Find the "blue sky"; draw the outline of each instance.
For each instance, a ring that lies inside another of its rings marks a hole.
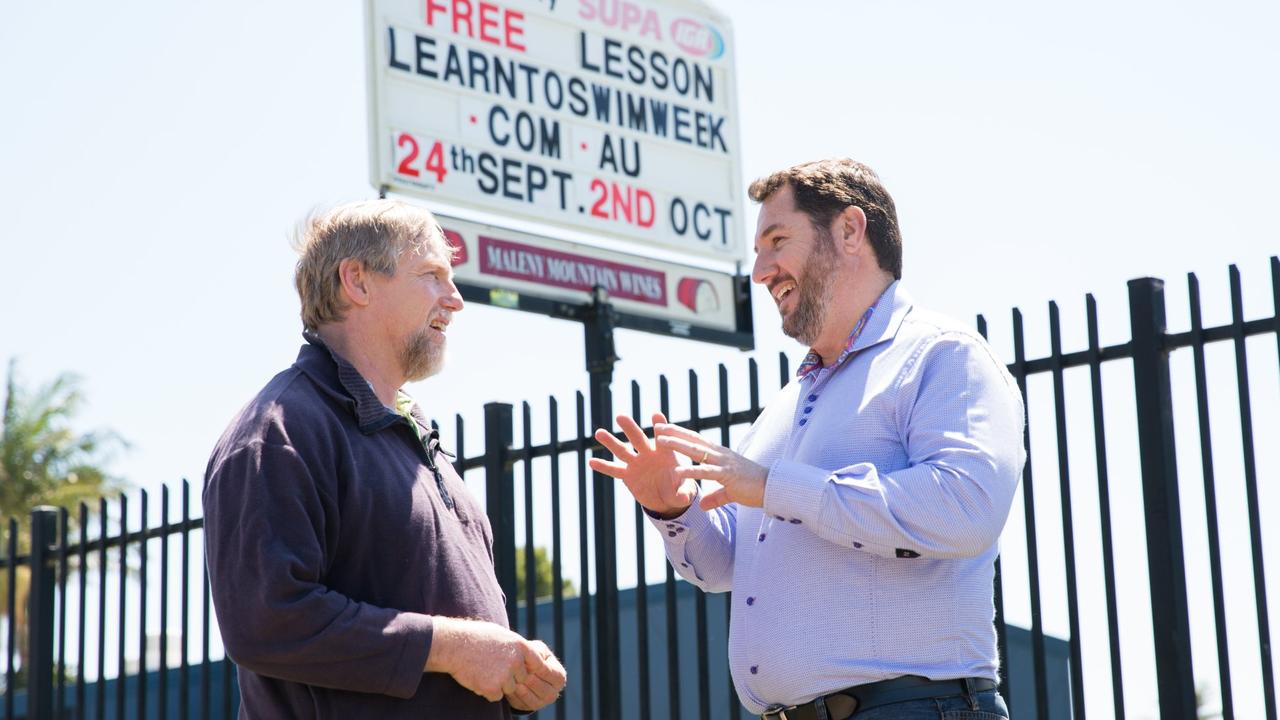
[[[1033,356],[1048,352],[1046,302],[1061,302],[1068,349],[1083,345],[1083,293],[1095,292],[1102,310],[1103,343],[1127,340],[1126,280],[1148,275],[1169,281],[1170,327],[1186,328],[1185,272],[1200,274],[1209,324],[1228,321],[1226,265],[1238,262],[1245,279],[1247,318],[1271,314],[1266,259],[1280,248],[1274,212],[1280,189],[1280,94],[1275,93],[1280,8],[1264,2],[953,3],[933,0],[720,2],[733,21],[744,181],[801,160],[838,154],[858,158],[876,167],[896,199],[905,237],[905,280],[918,301],[965,319],[986,313],[997,350],[1010,359],[1008,308],[1023,307]],[[192,3],[7,3],[0,13],[0,197],[7,222],[0,234],[4,306],[0,311],[0,359],[18,357],[22,376],[35,383],[69,370],[85,378],[87,427],[112,427],[133,444],[114,466],[138,488],[200,476],[210,448],[234,411],[293,357],[300,340],[288,237],[295,222],[315,205],[374,195],[368,184],[363,17],[359,2]],[[574,324],[471,305],[451,331],[450,365],[443,375],[409,388],[433,414],[447,421],[457,411],[475,426],[466,451],[475,454],[483,402],[559,399],[566,406],[584,385],[581,330]],[[746,360],[738,351],[620,331],[618,387],[635,377],[651,388],[658,372],[669,373],[683,393],[683,371],[727,362],[739,382]],[[771,301],[759,291],[753,299],[763,377],[774,379],[778,350],[797,358],[801,349],[780,334]],[[1256,644],[1232,648],[1239,705],[1256,696]],[[1143,636],[1132,637],[1134,713],[1153,705]],[[1259,437],[1278,426],[1266,408],[1280,406],[1274,373],[1255,382]],[[1197,675],[1212,677],[1212,634],[1197,643]],[[1037,467],[1038,497],[1053,515],[1054,475]],[[1253,366],[1276,368],[1274,344],[1257,343]],[[1050,602],[1046,622],[1065,633],[1064,610]],[[1277,476],[1275,454],[1263,447],[1260,468]],[[1131,607],[1140,626],[1143,591],[1136,583]],[[1280,509],[1274,491],[1263,491],[1264,511]]]

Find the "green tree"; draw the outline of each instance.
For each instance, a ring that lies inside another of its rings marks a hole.
[[[32,391],[18,382],[16,361],[11,359],[6,380],[0,429],[0,533],[7,553],[9,518],[16,519],[18,526],[18,555],[29,553],[30,513],[36,506],[47,505],[75,510],[82,500],[96,510],[98,497],[118,495],[124,483],[104,469],[113,450],[128,446],[111,432],[78,432],[71,426],[83,403],[78,377],[63,373],[47,384]],[[0,619],[7,619],[16,629],[16,653],[25,671],[27,644],[26,616],[29,579],[27,567],[19,567],[16,576],[14,617],[8,617],[8,572],[0,573]]]
[[[552,566],[545,547],[534,547],[534,559],[536,580],[535,585],[535,594],[538,599],[548,598],[553,595],[553,579]],[[524,603],[526,596],[526,571],[525,548],[520,546],[516,550],[517,602]],[[570,580],[562,578],[563,597],[571,597],[576,595],[576,590]]]

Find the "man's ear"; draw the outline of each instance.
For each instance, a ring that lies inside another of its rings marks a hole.
[[[370,297],[370,274],[361,261],[353,258],[347,258],[340,261],[338,272],[341,288],[348,302],[356,306],[368,306]]]
[[[864,211],[858,206],[850,205],[837,215],[834,224],[833,233],[838,247],[848,254],[854,254],[866,243],[867,219]]]

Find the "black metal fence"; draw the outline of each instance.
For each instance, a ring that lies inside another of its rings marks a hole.
[[[1129,282],[1129,341],[1102,346],[1097,303],[1087,296],[1085,349],[1064,351],[1059,307],[1049,304],[1049,354],[1029,359],[1021,312],[1012,313],[1013,374],[1027,401],[1029,460],[996,575],[996,610],[1002,657],[1009,657],[1005,619],[1010,603],[1026,601],[1032,652],[1028,686],[1002,682],[1005,695],[1039,719],[1061,716],[1049,700],[1054,683],[1046,645],[1046,586],[1064,580],[1072,717],[1083,718],[1088,707],[1118,718],[1154,712],[1167,719],[1198,716],[1191,631],[1204,621],[1189,603],[1183,501],[1203,502],[1210,582],[1198,591],[1212,595],[1213,646],[1196,650],[1213,656],[1215,677],[1201,679],[1217,690],[1222,718],[1237,717],[1235,689],[1249,685],[1268,719],[1276,719],[1258,456],[1276,443],[1280,428],[1269,418],[1257,433],[1256,407],[1269,414],[1280,404],[1251,388],[1250,355],[1271,351],[1247,340],[1273,336],[1280,359],[1280,260],[1270,259],[1272,317],[1246,321],[1239,271],[1229,269],[1231,322],[1204,327],[1197,278],[1188,275],[1189,331],[1168,332],[1163,281],[1144,279]],[[677,718],[745,717],[724,668],[727,602],[693,590],[691,618],[678,611],[690,590],[660,559],[661,545],[634,503],[611,496],[613,481],[588,472],[587,457],[600,449],[591,438],[587,399],[580,393],[564,418],[554,397],[538,415],[524,402],[517,420],[513,405],[486,405],[482,454],[466,456],[466,424],[455,418],[456,469],[483,495],[494,530],[496,573],[507,594],[509,621],[528,636],[541,638],[570,662],[570,693],[538,715],[548,718]],[[10,519],[0,572],[5,580],[3,718],[230,717],[237,703],[232,667],[220,660],[199,543],[201,519],[191,517],[190,487],[184,480],[176,519],[165,487],[156,512],[141,491],[132,526],[128,497],[68,512],[34,512],[28,532]],[[703,412],[701,378],[691,370],[680,404],[685,424],[727,445],[759,414],[762,403],[759,367],[750,359],[744,380],[732,382],[724,365],[716,377],[714,413]],[[1147,601],[1140,603],[1153,628],[1142,649],[1122,643],[1126,602],[1117,558],[1134,554],[1131,540],[1118,555],[1113,493],[1135,490],[1134,473],[1140,482]],[[1222,545],[1224,523],[1247,525],[1253,628],[1228,623]],[[1224,464],[1212,423],[1214,391],[1227,373],[1211,372],[1206,350],[1217,344],[1233,351],[1235,407],[1241,464]],[[672,385],[662,376],[650,404],[638,384],[631,383],[628,409],[637,419],[658,410],[672,417]],[[1245,683],[1232,674],[1232,644],[1256,645],[1258,682]],[[1226,520],[1217,497],[1228,484],[1241,487],[1246,511],[1240,521]],[[535,546],[550,546],[551,597],[538,598]],[[1081,618],[1082,590],[1091,577],[1100,585],[1106,611]],[[1135,667],[1155,674],[1150,706],[1133,690]],[[625,600],[635,624],[620,624],[619,584],[631,580],[637,588]],[[1176,444],[1177,428],[1195,427],[1199,456]],[[517,598],[516,559],[519,546],[524,552],[525,594]],[[1081,527],[1098,530],[1095,552],[1081,552]],[[1057,479],[1056,512],[1046,533],[1043,508],[1056,506],[1045,476]],[[1188,494],[1187,481],[1198,468],[1203,495]],[[778,382],[791,380],[787,357],[779,355]],[[1133,393],[1103,391],[1116,377]],[[1081,476],[1097,485],[1082,501]],[[1089,417],[1083,441],[1073,417]],[[1189,350],[1190,369],[1170,365]],[[575,597],[566,597],[564,578],[576,582]],[[1063,562],[1046,568],[1050,546]],[[1094,656],[1105,658],[1106,671],[1095,670]],[[1112,472],[1130,462],[1134,474]]]

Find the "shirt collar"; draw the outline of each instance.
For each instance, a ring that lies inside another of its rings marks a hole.
[[[303,336],[307,343],[300,351],[297,362],[300,369],[329,390],[347,399],[358,426],[363,433],[371,434],[397,422],[401,416],[386,406],[379,400],[370,384],[351,363],[327,346],[319,336],[310,331],[304,331]],[[425,418],[415,403],[411,411],[415,420],[427,427]]]
[[[895,336],[898,329],[913,303],[906,290],[900,287],[900,281],[895,280],[868,309],[859,320],[848,337],[841,353],[828,369],[834,369],[840,366],[850,357],[858,352]],[[796,370],[796,377],[801,380],[814,376],[823,366],[822,357],[811,347]]]

